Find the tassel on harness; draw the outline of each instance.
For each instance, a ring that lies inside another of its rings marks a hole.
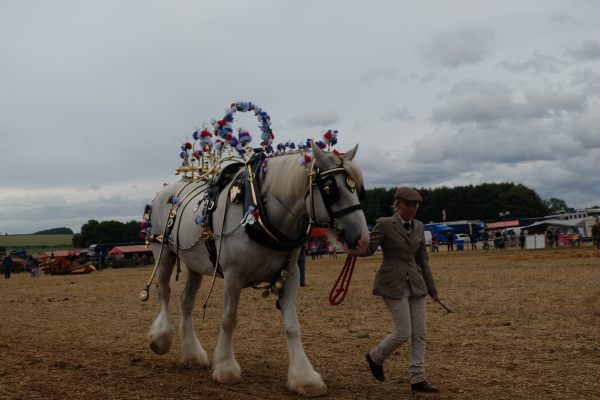
[[[348,255],[345,262],[344,266],[333,287],[330,292],[329,297],[329,303],[334,306],[341,304],[345,298],[346,294],[347,294],[357,257]]]

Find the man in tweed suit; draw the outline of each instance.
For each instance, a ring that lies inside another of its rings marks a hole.
[[[381,296],[391,314],[396,330],[386,337],[365,355],[373,376],[380,381],[385,381],[383,363],[393,352],[410,339],[411,347],[409,369],[412,390],[420,392],[438,392],[438,388],[427,381],[425,373],[426,309],[426,295],[437,298],[437,291],[429,265],[424,236],[423,223],[413,218],[423,197],[415,190],[408,187],[400,187],[395,192],[393,208],[397,211],[390,217],[379,218],[370,235],[370,244],[364,256],[372,255],[380,245],[383,252],[383,261],[376,275],[373,291],[374,295]]]

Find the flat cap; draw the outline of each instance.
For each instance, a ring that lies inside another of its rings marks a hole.
[[[408,187],[399,187],[396,191],[394,197],[395,200],[413,201],[422,202],[423,200],[422,196],[419,193],[419,192],[412,188]]]

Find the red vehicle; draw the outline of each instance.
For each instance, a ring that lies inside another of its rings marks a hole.
[[[309,239],[307,243],[307,248],[308,252],[311,256],[315,256],[322,255],[328,252],[329,244],[329,238],[326,229],[322,228],[313,228]]]

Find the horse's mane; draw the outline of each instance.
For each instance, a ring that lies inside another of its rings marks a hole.
[[[269,192],[285,198],[304,196],[308,188],[309,181],[305,166],[301,164],[301,159],[302,155],[299,151],[282,155],[274,156],[267,158],[267,165],[266,174],[263,170],[264,175],[263,192]]]
[[[267,169],[263,185],[263,193],[270,192],[284,198],[304,196],[308,189],[309,181],[305,166],[301,162],[303,155],[300,151],[277,156],[269,157],[267,163]],[[349,176],[356,182],[359,187],[363,185],[363,178],[362,173],[356,164],[351,161],[345,160],[343,164]]]

